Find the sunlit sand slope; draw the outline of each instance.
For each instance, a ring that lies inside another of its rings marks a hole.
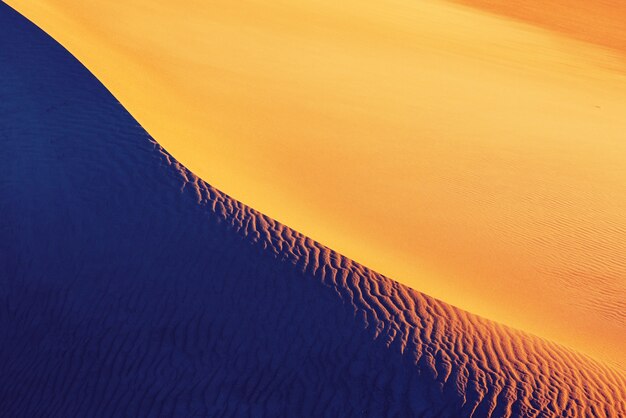
[[[431,0],[295,1],[161,1],[9,0],[79,58],[105,84],[160,144],[199,176],[238,199],[355,260],[451,304],[565,344],[622,367],[626,364],[626,258],[626,171],[626,73],[623,59],[598,43],[581,43],[565,32],[546,30],[454,4]],[[573,5],[563,17],[603,7],[604,1]]]
[[[369,416],[496,417],[519,416],[623,416],[626,412],[625,374],[563,347],[471,315],[383,277],[230,198],[202,181],[166,153],[80,63],[41,31],[0,2],[0,247],[0,410],[5,417],[208,416]]]
[[[525,22],[559,32],[577,39],[613,49],[626,55],[626,3],[622,0],[495,0],[452,0],[458,3],[515,18]]]

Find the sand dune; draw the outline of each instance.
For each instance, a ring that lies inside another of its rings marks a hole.
[[[570,349],[472,315],[383,277],[225,195],[198,178],[162,149],[79,62],[48,36],[0,2],[0,235],[0,377],[0,411],[9,417],[212,416],[428,416],[436,417],[581,416],[623,416],[626,412],[625,374]]]
[[[626,54],[626,25],[622,22],[626,21],[626,3],[621,0],[596,0],[592,1],[580,0],[544,0],[540,1],[528,0],[454,0],[455,2],[511,17],[535,25],[551,30],[556,31],[583,41],[592,43],[615,50],[621,54]]]
[[[562,6],[532,12],[526,24],[451,3],[427,0],[337,2],[333,1],[153,1],[12,0],[8,1],[63,44],[103,82],[162,146],[200,177],[247,204],[363,264],[454,305],[572,347],[624,368],[626,339],[625,182],[626,83],[624,58],[618,54],[620,7],[612,11],[607,2],[549,2]],[[507,3],[513,11],[544,1]],[[553,28],[558,21],[567,28]]]

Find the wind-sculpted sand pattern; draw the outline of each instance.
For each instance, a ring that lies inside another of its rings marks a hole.
[[[467,313],[387,279],[239,203],[203,182],[170,157],[87,70],[49,37],[0,2],[0,140],[2,144],[0,171],[0,409],[6,417],[215,416],[463,416],[486,417],[531,416],[625,416],[626,379],[623,373],[563,347]]]
[[[618,47],[626,37],[619,1],[547,0],[467,0],[474,8],[443,0],[183,0],[173,1],[147,0],[5,0],[12,7],[59,42],[99,79],[148,133],[180,163],[221,191],[340,253],[406,285],[465,310],[569,347],[626,372],[626,215],[626,172],[623,168],[626,157],[626,63]],[[485,12],[488,3],[494,6],[498,14]]]

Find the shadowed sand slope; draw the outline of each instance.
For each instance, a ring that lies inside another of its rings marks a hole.
[[[0,281],[0,411],[7,417],[213,416],[494,416],[623,416],[626,412],[624,374],[562,347],[468,314],[376,274],[213,189],[175,161],[138,124],[92,75],[56,42],[0,2]]]
[[[102,82],[160,145],[191,171],[234,198],[373,269],[460,308],[562,344],[626,370],[626,169],[626,60],[601,40],[619,40],[625,26],[605,1],[532,0],[494,1],[517,10],[531,4],[536,15],[544,4],[576,5],[564,13],[545,10],[552,23],[574,23],[580,33],[594,12],[615,18],[600,21],[592,44],[566,32],[541,29],[547,25],[529,24],[442,0],[92,0],[6,0],[10,4],[62,44]]]

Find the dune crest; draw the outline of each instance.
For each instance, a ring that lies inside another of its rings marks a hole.
[[[0,198],[0,299],[0,376],[0,410],[9,417],[61,416],[453,416],[498,417],[521,416],[620,416],[626,414],[625,374],[564,347],[469,314],[377,274],[219,192],[187,170],[157,144],[91,74],[61,46],[4,4],[0,4]]]
[[[338,2],[333,0],[154,1],[12,0],[8,1],[66,47],[100,79],[159,143],[194,173],[235,198],[351,258],[405,284],[464,309],[560,343],[624,369],[626,338],[626,235],[624,162],[626,158],[626,62],[608,49],[574,40],[571,36],[439,0],[371,0]],[[600,7],[594,0],[584,7]]]

